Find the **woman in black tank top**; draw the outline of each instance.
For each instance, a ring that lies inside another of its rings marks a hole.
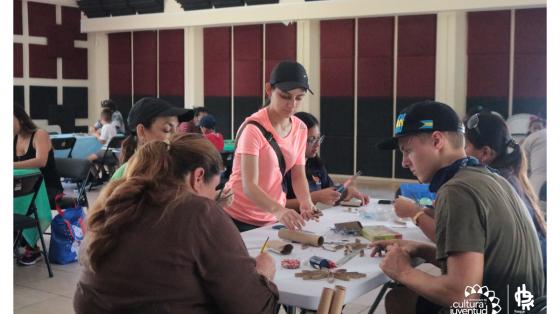
[[[63,192],[59,174],[56,169],[53,151],[48,133],[44,130],[38,129],[21,106],[15,104],[14,109],[14,141],[13,154],[14,168],[39,168],[43,176],[51,208],[54,208],[54,199],[57,193]]]

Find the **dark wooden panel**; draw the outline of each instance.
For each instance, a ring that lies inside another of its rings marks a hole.
[[[244,1],[242,0],[210,0],[214,6],[215,8],[232,7],[238,6],[242,6],[244,5]]]
[[[130,97],[132,90],[132,84],[131,51],[131,33],[114,33],[108,35],[109,40],[109,91],[111,98],[124,96],[125,97]]]
[[[547,114],[547,108],[546,104],[547,102],[546,98],[529,98],[519,97],[513,99],[512,114],[523,113],[529,113],[537,115],[546,118]]]
[[[184,74],[184,32],[181,28],[180,30],[165,30],[159,31],[159,93],[160,97],[175,96],[184,98],[184,87],[185,83]]]
[[[79,8],[69,7],[65,6],[61,6],[61,17],[62,25],[73,33],[74,39],[81,40],[87,40],[87,33],[81,33],[80,26],[81,12]]]
[[[24,86],[14,86],[13,89],[13,95],[14,103],[18,104],[23,107],[25,103],[24,90]]]
[[[73,57],[69,58],[63,58],[62,67],[62,73],[64,79],[81,79],[88,80],[88,48],[75,48],[74,51]]]
[[[362,174],[366,176],[383,177],[388,178],[392,177],[392,151],[383,151],[376,149],[376,144],[384,140],[386,138],[358,136],[357,143],[357,169],[362,171]]]
[[[509,54],[510,46],[510,28],[511,12],[507,10],[505,11],[495,11],[473,12],[468,12],[468,28],[467,47],[468,54]]]
[[[242,124],[245,119],[255,112],[259,110],[262,106],[262,98],[258,97],[242,97],[234,96],[234,133],[237,133],[238,128]]]
[[[334,58],[353,58],[354,54],[354,19],[346,19],[344,20],[336,20],[320,21],[320,37],[321,59]]]
[[[339,58],[335,59],[321,59],[321,95],[328,97],[353,97],[354,93],[354,62],[353,58]]]
[[[262,74],[263,66],[263,25],[248,25],[246,26],[238,26],[234,27],[234,90],[233,95],[243,97],[262,97],[264,90]]]
[[[53,125],[55,124],[60,126],[62,133],[70,133],[74,131],[75,127],[75,115],[72,106],[66,106],[54,104],[50,103],[48,107],[48,124]]]
[[[21,0],[14,0],[13,3],[13,33],[18,35],[22,35],[23,34],[22,27],[22,4]]]
[[[157,96],[157,35],[156,31],[142,31],[140,32],[133,32],[133,78],[134,82],[133,86],[135,95],[138,94],[149,96]]]
[[[321,97],[320,106],[321,113],[320,118],[320,122],[322,126],[322,132],[328,136],[343,136],[352,137],[354,133],[354,106],[352,97]]]
[[[16,77],[23,77],[23,45],[19,43],[14,43],[13,46],[13,76]]]
[[[520,54],[515,57],[514,62],[514,73],[513,98],[546,98],[547,91],[546,87],[547,83],[546,77],[547,71],[546,54]]]
[[[41,45],[29,44],[29,76],[32,78],[57,78],[57,66],[55,58],[49,58],[46,53],[47,46]]]
[[[393,112],[393,101],[392,97],[358,97],[358,113],[357,115],[358,119],[357,132],[358,136],[367,137],[379,137],[383,138],[393,136],[393,123],[394,119]]]
[[[65,107],[71,107],[75,115],[75,118],[88,118],[88,87],[63,87],[63,103]]]
[[[353,137],[327,136],[321,146],[321,158],[325,164],[329,173],[334,174],[345,174],[349,175],[353,174]]]
[[[516,10],[515,15],[515,46],[513,100],[513,113],[531,113],[546,117],[547,76],[546,29],[547,20],[546,17],[546,8],[540,8],[536,9],[530,9]]]
[[[436,15],[417,15],[415,16],[403,16],[398,18],[398,49],[397,72],[397,97],[408,97],[413,98],[418,97],[433,98],[435,94],[435,62],[436,22],[437,20]]]
[[[184,101],[185,101],[183,96],[162,96],[161,93],[159,98],[164,100],[175,106],[180,108],[184,108]]]
[[[266,24],[265,31],[266,42],[265,53],[266,57],[265,68],[265,82],[268,82],[272,70],[280,61],[287,60],[296,60],[297,56],[297,33],[296,24],[293,23],[287,26],[278,22],[277,24]]]
[[[480,107],[486,110],[493,111],[500,113],[503,117],[507,119],[508,115],[508,97],[467,97],[467,112],[471,112],[478,107]]]
[[[49,106],[53,105],[57,105],[57,87],[43,86],[30,86],[30,117],[33,119],[49,119]]]
[[[207,97],[212,96],[219,97],[231,96],[231,27],[221,27],[217,28],[204,28],[204,95]]]
[[[231,131],[231,119],[232,115],[231,108],[231,97],[217,97],[207,96],[204,100],[204,107],[215,117],[216,121],[216,129],[223,135],[225,139],[233,138]]]
[[[264,92],[264,88],[262,80],[262,60],[249,61],[239,60],[235,60],[234,77],[234,96],[245,97],[261,97]]]
[[[208,9],[212,8],[212,3],[208,0],[178,0],[176,1],[180,3],[182,8],[186,11],[193,10]]]
[[[422,97],[433,98],[435,94],[435,50],[433,56],[398,57],[397,70],[397,97]]]
[[[546,53],[547,41],[547,13],[546,8],[538,8],[536,9],[520,9],[515,11],[515,54],[524,53]]]
[[[47,30],[51,27],[56,25],[56,9],[55,5],[35,2],[28,1],[27,5],[28,11],[28,28],[30,36],[47,36]]]
[[[469,55],[468,60],[467,97],[507,97],[509,93],[509,55],[503,54],[487,54],[485,55]]]
[[[375,18],[364,18],[358,19],[358,58],[375,57],[392,57],[394,48],[394,17],[377,17]]]
[[[321,96],[332,97],[353,97],[354,93],[354,20],[334,20],[330,21],[321,21],[321,44]]]
[[[359,58],[357,70],[358,72],[358,96],[368,97],[366,96],[377,97],[392,97],[393,91],[393,56],[388,57],[377,57]]]

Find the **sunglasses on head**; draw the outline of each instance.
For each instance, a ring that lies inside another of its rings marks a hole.
[[[478,112],[469,118],[466,124],[467,128],[476,131],[478,135],[480,135],[480,131],[478,127],[479,121],[480,121]]]
[[[466,124],[467,128],[473,130],[477,133],[477,139],[481,134],[481,132],[479,128],[479,121],[480,123],[479,113],[475,114],[469,118]],[[510,136],[508,136],[505,141],[507,149],[507,154],[511,153],[517,144],[517,142]],[[500,115],[493,112],[491,114],[495,114],[499,116]]]

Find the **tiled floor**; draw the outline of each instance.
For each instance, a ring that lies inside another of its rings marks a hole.
[[[37,264],[29,267],[21,267],[14,264],[14,313],[22,314],[41,313],[46,314],[51,313],[55,314],[73,313],[72,304],[72,298],[77,280],[78,280],[80,272],[80,266],[76,263],[65,265],[52,265],[54,277],[49,279],[44,261]],[[398,184],[385,182],[373,183],[359,183],[361,190],[365,193],[377,198],[391,198]],[[344,313],[367,313],[369,309],[380,289],[379,288],[349,303],[344,309]],[[95,190],[87,194],[91,205],[99,193],[100,187]],[[384,304],[382,301],[375,313],[385,313]],[[49,236],[46,234],[46,242],[49,243]],[[69,186],[70,192],[73,187]]]

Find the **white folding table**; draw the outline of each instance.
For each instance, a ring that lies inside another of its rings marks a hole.
[[[295,277],[296,272],[313,269],[306,261],[314,255],[326,258],[336,262],[344,256],[344,250],[331,252],[321,248],[311,247],[304,249],[298,244],[294,244],[294,249],[290,255],[283,255],[271,254],[276,260],[276,273],[274,281],[279,291],[279,303],[286,305],[312,310],[317,310],[321,294],[324,287],[334,288],[335,284],[346,287],[345,304],[350,302],[382,285],[390,280],[379,268],[381,257],[370,257],[371,249],[365,249],[365,257],[356,256],[341,267],[349,271],[365,273],[367,277],[348,281],[337,280],[333,283],[328,283],[326,279],[318,280],[305,280]],[[374,225],[384,225],[402,234],[404,239],[431,242],[410,220],[404,226],[395,222],[396,217],[393,210],[392,205],[379,205],[376,199],[372,199],[369,205],[361,208],[362,214],[355,210],[349,212],[347,207],[338,206],[323,210],[324,215],[320,218],[320,222],[308,221],[302,230],[325,236],[325,242],[338,241],[345,238],[351,243],[355,241],[356,236],[344,236],[333,232],[334,223],[360,220],[363,226]],[[278,231],[270,225],[242,233],[242,237],[251,256],[257,256],[267,236],[272,240],[279,240]],[[301,262],[300,269],[290,270],[281,268],[280,261],[285,258],[298,258]],[[365,238],[359,237],[362,243],[370,243]]]

